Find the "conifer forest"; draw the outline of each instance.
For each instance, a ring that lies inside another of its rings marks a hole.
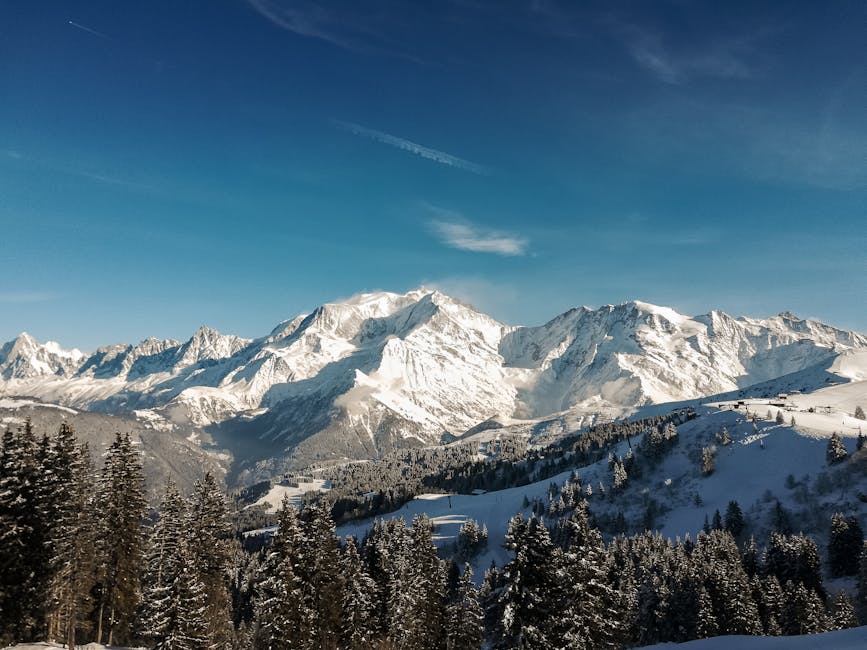
[[[436,547],[434,524],[426,517],[377,519],[361,538],[336,536],[333,512],[346,512],[340,498],[312,499],[298,507],[285,500],[265,528],[244,535],[237,513],[238,495],[230,498],[209,472],[185,495],[169,481],[156,508],[146,502],[141,457],[128,436],[119,434],[98,460],[66,423],[53,433],[36,432],[29,421],[22,427],[5,429],[0,450],[0,637],[3,643],[53,641],[72,646],[89,642],[170,650],[241,649],[348,649],[467,650],[485,648],[624,648],[726,635],[800,635],[854,627],[867,612],[867,553],[857,518],[836,514],[829,518],[830,540],[825,558],[814,540],[793,530],[783,511],[765,544],[745,535],[745,515],[734,500],[722,516],[718,511],[695,538],[667,539],[650,529],[628,535],[600,533],[577,471],[528,516],[514,515],[504,541],[512,560],[474,573],[469,561],[488,543],[486,530],[468,520],[454,546]],[[607,440],[644,430],[632,461],[614,461],[615,477],[677,443],[677,428],[671,419],[599,428],[585,438],[559,441],[557,449],[603,454]],[[828,586],[825,577],[854,576],[858,588],[854,597]],[[428,475],[450,475],[442,458]],[[457,451],[453,460],[466,470],[466,456]]]

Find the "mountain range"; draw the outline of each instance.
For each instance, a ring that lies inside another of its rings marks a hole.
[[[25,333],[0,347],[0,397],[27,397],[88,411],[130,416],[200,430],[247,463],[272,459],[270,469],[303,466],[310,463],[374,457],[394,447],[430,444],[458,437],[487,421],[502,425],[536,421],[564,412],[589,418],[623,416],[642,406],[697,399],[739,390],[787,376],[802,377],[804,382],[824,382],[835,375],[803,371],[844,367],[847,356],[867,348],[867,336],[785,313],[767,319],[733,317],[719,311],[691,317],[669,308],[636,301],[596,308],[574,308],[537,327],[510,326],[438,291],[419,289],[403,294],[376,292],[320,306],[312,312],[280,323],[267,335],[252,340],[201,327],[187,342],[149,338],[136,345],[108,345],[90,354],[64,349],[55,342],[40,343]]]

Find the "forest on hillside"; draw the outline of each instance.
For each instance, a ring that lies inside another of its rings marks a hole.
[[[485,531],[467,521],[456,545],[436,548],[434,525],[425,517],[379,521],[360,539],[336,537],[332,499],[298,509],[285,502],[277,514],[276,530],[258,543],[240,534],[227,496],[212,475],[206,475],[187,496],[169,482],[158,509],[152,511],[145,500],[142,459],[129,438],[118,434],[95,468],[90,451],[64,423],[56,433],[37,435],[29,422],[19,429],[6,428],[0,449],[0,643],[53,640],[72,645],[91,641],[172,650],[203,650],[212,648],[312,650],[378,648],[465,650],[482,648],[619,648],[732,634],[765,635],[806,634],[855,626],[867,616],[867,552],[857,519],[836,514],[829,519],[830,541],[826,558],[811,537],[793,533],[784,511],[764,548],[745,534],[744,515],[735,501],[694,539],[666,540],[653,530],[605,537],[596,526],[577,473],[528,516],[513,516],[505,540],[512,559],[502,566],[491,566],[475,580],[469,563],[487,541]],[[671,420],[628,429],[643,435],[635,454],[646,464],[677,442],[677,428]],[[561,444],[572,461],[604,452],[605,441],[624,435],[613,426]],[[857,593],[833,592],[823,580],[825,562],[834,577],[855,576]]]

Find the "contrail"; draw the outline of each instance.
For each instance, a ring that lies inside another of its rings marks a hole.
[[[71,20],[68,20],[68,24],[77,28],[84,31],[102,38],[109,39],[107,35],[83,25],[75,22]]]
[[[390,134],[365,127],[354,123],[337,120],[331,120],[335,125],[355,135],[368,138],[373,140],[414,154],[435,162],[485,176],[490,173],[489,169],[481,165],[465,160],[444,152],[436,150]]]

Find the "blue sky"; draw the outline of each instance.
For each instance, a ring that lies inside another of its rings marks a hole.
[[[867,332],[867,119],[867,59],[863,45],[867,6],[861,2],[508,2],[477,0],[308,2],[301,0],[211,0],[130,2],[6,0],[0,7],[0,206],[4,259],[0,293],[0,341],[24,331],[82,349],[149,336],[187,338],[201,323],[246,336],[261,335],[277,322],[325,302],[369,290],[437,286],[510,323],[537,324],[572,306],[647,300],[695,314],[714,308],[761,317],[785,310]]]

